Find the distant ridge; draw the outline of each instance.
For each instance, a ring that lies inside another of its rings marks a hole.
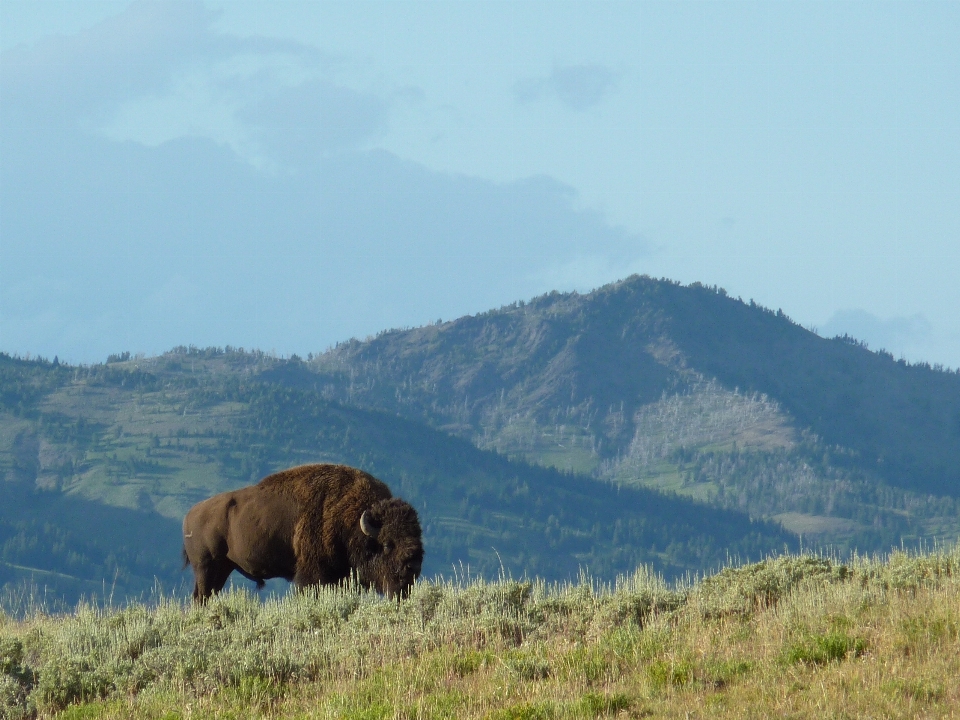
[[[786,314],[730,297],[721,289],[634,276],[587,294],[553,293],[492,311],[435,326],[382,333],[372,340],[346,342],[318,357],[312,365],[323,377],[325,394],[342,401],[390,410],[475,439],[488,429],[499,406],[542,423],[555,423],[561,416],[588,427],[602,457],[616,456],[633,438],[635,410],[703,378],[714,378],[729,390],[763,393],[781,406],[799,430],[809,430],[828,445],[844,448],[891,485],[920,492],[960,497],[960,374],[894,360],[888,352],[871,352],[851,338],[825,339],[791,321]]]
[[[755,558],[798,545],[796,537],[776,524],[737,510],[714,507],[640,487],[619,487],[596,479],[514,461],[412,420],[325,400],[316,390],[286,387],[268,379],[274,370],[287,377],[296,364],[255,353],[185,349],[159,358],[122,358],[105,365],[80,367],[0,357],[0,585],[31,579],[71,602],[100,588],[116,588],[116,599],[149,594],[155,577],[165,589],[179,585],[180,518],[193,503],[217,492],[252,483],[274,470],[308,462],[339,462],[361,467],[381,478],[418,509],[424,531],[426,575],[533,576],[556,581],[575,579],[583,570],[607,581],[644,563],[669,577],[716,568],[730,557]],[[85,522],[98,515],[104,522]]]

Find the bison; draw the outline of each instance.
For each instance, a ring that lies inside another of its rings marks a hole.
[[[421,571],[423,556],[420,524],[414,507],[393,495],[385,484],[363,471],[342,465],[316,464],[292,468],[268,476],[255,485],[213,496],[191,508],[183,522],[183,566],[191,565],[195,576],[193,598],[200,603],[223,588],[230,573],[235,570],[262,588],[265,580],[280,577],[301,586],[336,583],[352,575],[362,584],[392,598],[405,596]]]

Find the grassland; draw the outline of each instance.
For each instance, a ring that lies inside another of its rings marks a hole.
[[[846,564],[816,556],[784,556],[725,570],[699,580],[673,586],[642,570],[607,587],[584,580],[566,586],[508,580],[420,582],[400,605],[346,587],[261,600],[244,592],[229,592],[198,608],[171,597],[155,604],[109,609],[81,606],[72,614],[48,615],[37,609],[0,621],[0,713],[5,717],[122,718],[432,718],[763,717],[956,717],[960,708],[960,550],[897,554],[881,559],[856,558]]]

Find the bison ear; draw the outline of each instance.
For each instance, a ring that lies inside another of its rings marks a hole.
[[[369,510],[365,510],[360,517],[360,526],[363,533],[368,536],[375,539],[377,538],[382,526],[375,523],[370,514]]]

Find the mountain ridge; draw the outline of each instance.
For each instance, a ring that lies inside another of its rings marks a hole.
[[[960,536],[960,502],[952,466],[960,451],[960,374],[898,361],[848,338],[824,339],[793,323],[786,315],[729,297],[720,289],[635,276],[584,295],[556,292],[458,320],[352,340],[305,360],[234,349],[180,347],[155,358],[112,355],[104,365],[72,366],[0,355],[0,477],[0,492],[29,492],[115,505],[138,514],[145,526],[163,527],[207,495],[254,482],[271,471],[310,461],[346,462],[377,474],[422,512],[431,574],[464,563],[480,574],[531,574],[567,579],[586,567],[607,578],[643,563],[671,576],[710,569],[732,552],[746,559],[796,545],[798,532],[815,546],[840,551],[880,552],[904,542],[951,541]],[[42,532],[13,528],[0,531],[6,565],[60,571],[27,562],[18,533],[34,532],[40,544]],[[86,568],[103,567],[95,537],[88,537]],[[130,587],[142,581],[126,560]]]
[[[617,412],[624,414],[619,428],[628,430],[636,409],[690,383],[714,378],[733,391],[756,392],[777,400],[795,419],[800,429],[809,429],[828,443],[859,452],[890,485],[939,494],[960,495],[960,374],[894,360],[887,352],[874,353],[849,338],[824,339],[792,322],[786,314],[728,297],[724,290],[635,276],[584,295],[551,293],[524,303],[435,326],[383,333],[371,340],[346,342],[312,360],[311,366],[323,377],[325,396],[420,417],[447,430],[478,433],[478,414],[492,411],[491,393],[520,394],[533,375],[522,367],[540,369],[539,383],[513,409],[544,420],[543,399],[569,393],[569,403],[554,402],[551,407],[573,409],[584,427],[591,410],[613,429],[604,434],[614,453],[628,441],[630,432],[618,432]],[[404,403],[411,385],[428,398],[447,390],[458,402]],[[512,343],[511,352],[489,352],[504,337]],[[448,357],[446,376],[437,355],[445,351]],[[527,351],[519,359],[516,347]],[[557,329],[566,326],[566,338]]]

